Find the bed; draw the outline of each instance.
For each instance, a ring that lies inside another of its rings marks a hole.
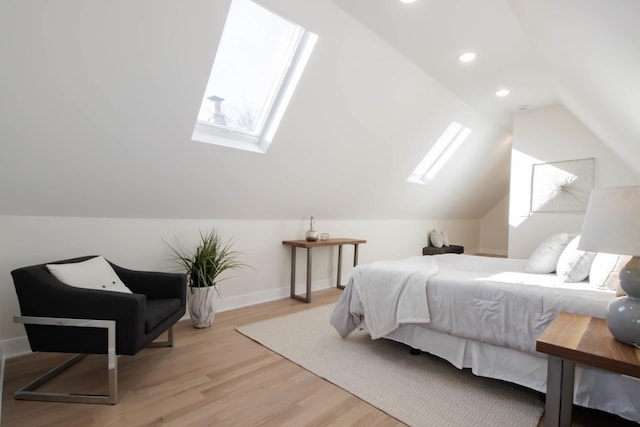
[[[383,261],[356,267],[331,317],[331,323],[344,339],[356,328],[365,328],[373,339],[384,338],[400,342],[445,359],[458,368],[469,368],[477,375],[508,381],[542,392],[546,392],[547,356],[535,351],[535,341],[560,311],[605,318],[607,304],[616,296],[613,290],[596,288],[587,280],[574,283],[564,283],[554,274],[534,274],[525,272],[526,260],[448,254],[428,257],[422,256],[390,261]],[[599,370],[578,366],[575,375],[574,402],[579,405],[609,412],[640,423],[640,381]]]

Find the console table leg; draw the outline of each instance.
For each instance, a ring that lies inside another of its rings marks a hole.
[[[358,265],[358,250],[359,246],[360,245],[356,244],[354,246],[354,261],[353,265],[354,267]]]
[[[310,303],[311,301],[311,288],[312,266],[312,248],[310,247],[308,248],[307,249],[307,266],[306,289],[306,301],[304,302]]]
[[[296,267],[296,248],[295,246],[291,246],[291,277],[290,284],[291,288],[290,293],[290,297],[293,298],[295,297],[295,289]]]
[[[343,245],[348,244],[354,244],[354,268],[357,264],[358,260],[358,243],[366,243],[366,240],[342,238],[336,238],[318,242],[312,242],[301,240],[296,240],[282,241],[283,245],[288,245],[292,247],[291,260],[291,290],[290,295],[292,299],[308,303],[311,302],[312,276],[312,247],[323,247],[338,246],[338,263],[336,287],[343,290],[346,287],[341,284],[342,280],[341,274],[342,272],[342,253]],[[303,248],[307,249],[307,264],[306,287],[306,295],[296,294],[296,248]]]
[[[341,283],[341,279],[342,259],[342,249],[343,245],[338,245],[338,261],[337,274],[337,278],[336,287],[340,289],[344,289],[345,288]]]
[[[290,296],[291,298],[302,302],[309,303],[311,302],[311,283],[312,263],[312,259],[311,248],[307,248],[307,263],[306,286],[306,296],[298,295],[295,292],[296,266],[296,247],[292,245],[291,266],[291,291]]]

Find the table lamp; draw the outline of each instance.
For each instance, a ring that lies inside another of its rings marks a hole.
[[[580,241],[578,248],[581,250],[633,256],[620,272],[620,284],[627,296],[614,299],[608,306],[606,319],[608,327],[614,337],[619,341],[640,348],[640,186],[602,188],[592,190],[584,220]]]

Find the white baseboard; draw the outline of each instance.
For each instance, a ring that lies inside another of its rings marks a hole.
[[[0,396],[2,396],[3,390],[5,366],[5,361],[6,359],[31,352],[27,337],[14,338],[0,341]],[[1,426],[2,403],[2,399],[0,399],[0,424]]]
[[[2,352],[3,360],[19,356],[26,354],[31,353],[30,345],[26,336],[16,338],[8,339],[0,341],[0,347],[2,347]]]
[[[216,301],[216,312],[222,312],[254,305],[266,302],[285,298],[290,296],[290,286],[287,286],[233,297],[225,298],[224,296]],[[334,279],[326,279],[316,281],[312,283],[312,292],[330,288],[335,286]],[[295,285],[298,292],[303,293],[306,288],[306,283],[300,283]],[[344,279],[346,283],[350,276],[348,274]]]
[[[485,254],[503,257],[507,257],[508,255],[508,251],[501,249],[493,249],[481,248],[475,253]]]

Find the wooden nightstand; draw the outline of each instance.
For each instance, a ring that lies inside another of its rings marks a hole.
[[[542,334],[536,343],[536,351],[548,354],[547,392],[545,410],[545,426],[570,426],[573,400],[574,378],[574,369],[576,363],[614,372],[620,374],[640,378],[640,350],[619,342],[613,337],[608,329],[604,319],[562,312],[557,317]]]

